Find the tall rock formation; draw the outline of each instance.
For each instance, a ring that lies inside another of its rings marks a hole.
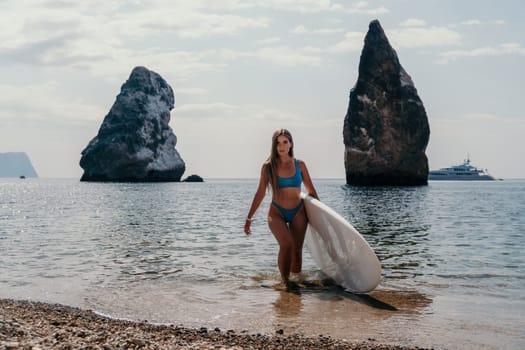
[[[428,121],[424,106],[410,77],[401,65],[395,51],[391,46],[379,22],[375,20],[370,23],[360,60],[358,80],[350,93],[349,107],[344,121],[343,135],[345,147],[345,167],[347,184],[358,185],[427,185],[428,169],[428,162],[425,152],[430,133]]]
[[[92,139],[82,153],[80,165],[85,171],[80,181],[128,181],[135,182],[180,181],[186,165],[175,148],[177,140],[176,136],[169,125],[170,117],[170,111],[174,106],[175,100],[172,88],[168,84],[160,75],[143,67],[135,67],[129,78],[121,87],[121,91],[111,109],[104,119],[96,137]]]
[[[9,152],[5,153],[0,153],[0,177],[7,177],[11,178],[16,177],[37,178],[38,176],[29,158],[25,152]]]

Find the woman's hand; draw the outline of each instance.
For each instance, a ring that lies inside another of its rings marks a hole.
[[[251,233],[251,219],[249,219],[247,218],[245,222],[244,229],[244,231],[246,235],[250,235]]]

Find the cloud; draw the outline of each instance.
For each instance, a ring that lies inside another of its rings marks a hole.
[[[361,50],[364,44],[364,40],[366,33],[360,32],[347,32],[345,35],[343,40],[336,44],[328,48],[328,51],[333,53],[357,52]]]
[[[258,0],[253,2],[253,6],[263,8],[285,11],[289,11],[307,13],[315,13],[327,11],[339,11],[343,9],[341,5],[333,2],[329,0]]]
[[[18,13],[0,24],[0,62],[6,65],[24,64],[33,66],[60,67],[71,67],[110,79],[126,73],[132,66],[143,65],[159,70],[169,70],[172,76],[182,80],[188,80],[202,72],[219,71],[234,60],[244,57],[252,57],[281,66],[319,66],[322,62],[320,50],[313,48],[293,48],[282,46],[264,47],[252,52],[215,49],[195,52],[197,46],[192,45],[190,50],[181,49],[190,41],[182,41],[181,45],[170,46],[168,42],[175,36],[184,40],[202,39],[206,40],[212,37],[240,35],[251,29],[256,30],[270,28],[272,20],[257,14],[247,15],[246,9],[267,9],[314,13],[324,11],[360,13],[380,13],[386,10],[371,8],[367,2],[359,2],[347,8],[336,2],[327,0],[257,0],[249,2],[237,0],[222,0],[211,2],[200,0],[158,0],[150,6],[142,6],[140,1],[133,4],[126,2],[105,2],[101,0],[94,0],[88,4],[84,2],[49,1],[44,0],[33,6],[20,2],[7,2],[7,13]],[[321,28],[310,30],[303,26],[295,27],[295,33],[327,34],[342,33],[341,28]],[[345,41],[334,47],[333,51],[353,50],[361,46],[362,37],[356,47],[348,33]],[[258,45],[274,45],[280,41],[280,37],[274,36],[257,41]]]
[[[386,30],[388,38],[395,48],[412,48],[438,46],[452,46],[461,44],[461,35],[457,32],[445,27],[407,27],[403,28],[397,28],[389,30]]]
[[[401,28],[385,29],[386,34],[394,48],[416,48],[436,46],[443,46],[460,45],[461,41],[461,34],[444,27],[424,27],[425,22],[417,19],[408,19],[401,23]],[[338,43],[330,47],[328,51],[332,53],[355,52],[360,51],[364,44],[364,39],[367,33],[359,32],[347,32],[342,40]]]
[[[96,120],[101,120],[107,112],[103,110],[100,106],[95,106],[82,100],[82,98],[71,99],[58,92],[61,88],[58,83],[52,81],[41,84],[34,85],[16,86],[0,85],[0,96],[2,96],[2,108],[0,111],[0,118],[3,122],[16,124],[31,123],[62,125],[89,124]]]
[[[126,51],[122,48],[142,42],[141,47],[154,47],[150,42],[145,42],[145,37],[152,41],[168,37],[173,34],[181,38],[207,38],[215,36],[227,36],[236,35],[245,30],[265,28],[270,25],[270,19],[257,16],[243,16],[227,13],[213,13],[207,12],[208,7],[203,5],[195,5],[188,1],[178,1],[176,6],[169,2],[158,1],[156,6],[125,11],[119,6],[130,6],[124,4],[111,6],[95,0],[90,3],[93,7],[81,5],[85,2],[44,1],[34,6],[24,5],[20,2],[8,2],[0,26],[0,51],[3,63],[10,62],[49,65],[68,65],[102,59],[112,60],[117,52]],[[17,14],[9,17],[9,13]]]
[[[292,33],[297,34],[301,34],[308,33],[308,31],[304,25],[300,25],[296,27],[292,30]]]
[[[196,38],[209,37],[221,35],[232,35],[237,34],[244,30],[254,28],[265,28],[269,26],[271,22],[268,18],[241,16],[229,14],[214,14],[202,12],[192,12],[180,13],[175,7],[168,10],[164,9],[157,9],[149,11],[145,13],[142,12],[131,20],[125,17],[125,23],[128,27],[127,32],[142,36],[146,34],[163,33],[166,31],[172,31],[178,36],[182,38]]]
[[[259,59],[276,65],[293,67],[298,66],[320,66],[322,62],[322,59],[320,55],[322,50],[317,48],[308,47],[297,49],[281,46],[279,47],[267,47],[257,50],[253,56]]]
[[[74,64],[78,62],[98,60],[102,57],[99,50],[90,50],[94,45],[86,45],[89,38],[93,39],[93,33],[98,31],[93,29],[89,30],[91,24],[87,17],[62,9],[36,7],[23,7],[17,3],[14,7],[17,12],[16,16],[10,16],[8,8],[7,14],[0,22],[0,61],[4,64],[22,64],[52,66],[61,66]],[[99,47],[108,40],[106,35],[91,40]],[[81,50],[75,50],[74,46],[81,46]],[[96,24],[93,28],[97,28]]]
[[[9,58],[9,64],[26,64],[30,65],[29,69],[41,69],[44,65],[55,70],[70,67],[81,72],[87,72],[92,75],[103,78],[116,83],[121,83],[122,76],[127,76],[132,68],[139,65],[145,66],[158,72],[174,81],[182,82],[189,81],[198,76],[205,73],[222,71],[229,63],[248,54],[242,52],[224,49],[197,51],[188,51],[156,48],[134,49],[119,47],[105,47],[93,48],[93,52],[102,51],[98,56],[82,57],[82,48],[76,47],[82,43],[78,43],[66,49],[70,51],[60,56],[60,52],[64,52],[65,48],[58,50],[52,54],[43,56],[33,56],[24,53],[30,49],[16,50],[7,55],[1,50],[0,62],[5,63]]]
[[[340,28],[320,28],[322,29],[317,29],[312,31],[312,33],[317,34],[331,34],[344,32],[344,29]]]
[[[177,118],[188,118],[193,119],[197,118],[210,119],[232,118],[230,117],[238,118],[243,116],[240,113],[241,107],[221,102],[213,102],[215,103],[195,104],[188,104],[179,106],[175,108],[175,113],[177,114]]]
[[[257,43],[261,45],[269,45],[277,43],[281,41],[280,37],[269,37],[269,38],[258,40]]]
[[[103,62],[87,62],[74,66],[74,68],[84,71],[88,70],[91,74],[119,83],[122,76],[127,76],[132,68],[140,65],[156,71],[170,81],[176,81],[180,83],[190,81],[195,77],[201,74],[211,72],[215,72],[223,70],[231,60],[236,59],[241,54],[228,50],[208,50],[197,52],[161,49],[156,48],[136,50],[132,50],[124,48],[116,48],[107,52]]]
[[[518,43],[506,43],[496,46],[488,46],[466,50],[457,50],[444,52],[440,54],[440,59],[436,62],[443,64],[453,61],[463,57],[484,57],[491,56],[514,55],[518,55],[525,56],[525,48]]]
[[[54,61],[53,56],[56,56],[56,53],[63,51],[64,48],[68,46],[70,42],[74,40],[75,36],[71,34],[64,34],[62,35],[42,40],[27,42],[20,42],[16,47],[0,47],[0,62],[5,63],[47,64],[46,63],[56,64],[60,63]]]
[[[469,19],[471,20],[467,20],[460,23],[464,25],[470,25],[468,26],[475,25],[480,25],[481,23],[481,21],[476,19]]]
[[[410,18],[400,23],[401,26],[404,27],[416,27],[425,26],[427,25],[426,21],[422,20],[423,19]]]
[[[177,87],[175,91],[174,91],[176,98],[178,94],[191,95],[203,95],[207,93],[208,91],[207,89],[198,87]]]
[[[482,122],[483,121],[491,122],[506,123],[512,123],[521,124],[525,128],[525,119],[521,118],[514,118],[506,116],[492,114],[486,113],[469,113],[471,114],[466,114],[462,116],[465,120],[470,121]]]
[[[383,6],[381,6],[377,8],[369,8],[369,6],[368,2],[364,1],[359,1],[351,6],[351,8],[347,10],[346,11],[353,14],[361,14],[372,15],[385,14],[389,12],[389,10]]]
[[[196,104],[189,104],[180,106],[175,108],[176,118],[181,120],[185,119],[194,121],[199,120],[208,120],[212,119],[217,120],[241,121],[245,122],[250,121],[256,121],[272,123],[275,122],[293,122],[300,121],[302,117],[290,111],[273,109],[260,105],[253,104],[245,105],[235,105],[222,102],[212,102],[214,103]]]
[[[452,116],[434,116],[432,119],[433,122],[444,125],[445,124],[453,125],[457,124],[474,125],[478,125],[478,123],[489,123],[494,125],[511,124],[517,127],[525,128],[525,119],[523,115],[518,115],[514,116],[497,114],[480,112],[471,112],[469,113],[464,113],[456,114]]]
[[[105,60],[109,57],[101,50],[96,49],[92,50],[86,49],[90,45],[84,39],[73,34],[65,34],[56,37],[32,42],[27,42],[15,48],[0,48],[0,62],[6,65],[14,65],[25,64],[30,65],[62,67],[67,66],[86,65],[93,65]]]
[[[340,28],[324,28],[311,30],[307,29],[304,25],[300,25],[296,27],[291,31],[294,34],[331,34],[344,32],[344,29]]]
[[[259,8],[280,11],[307,13],[333,12],[357,14],[375,15],[389,13],[388,9],[383,6],[375,8],[371,8],[367,1],[360,1],[348,7],[340,3],[329,0],[265,0],[245,1],[240,0],[236,1],[222,1],[222,5],[216,5],[224,7],[229,3],[228,8],[233,9]]]

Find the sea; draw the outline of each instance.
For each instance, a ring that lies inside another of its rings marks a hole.
[[[309,283],[295,291],[284,291],[274,287],[279,281],[277,262],[278,246],[267,225],[266,216],[270,201],[268,194],[254,217],[250,237],[243,233],[244,221],[257,186],[257,179],[210,179],[202,183],[88,183],[73,179],[0,179],[0,297],[62,304],[88,309],[109,317],[183,326],[228,329],[250,333],[320,335],[356,341],[376,342],[444,349],[525,349],[525,180],[463,182],[431,181],[427,187],[355,187],[346,185],[343,179],[313,179],[321,200],[344,217],[360,232],[377,254],[382,266],[382,277],[379,286],[369,294],[353,294],[327,282],[305,248],[302,279]]]

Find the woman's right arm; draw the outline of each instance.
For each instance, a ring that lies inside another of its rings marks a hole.
[[[257,190],[255,194],[249,211],[245,222],[244,231],[246,235],[251,234],[251,221],[253,216],[265,197],[267,187],[269,179],[268,178],[267,166],[266,162],[262,167],[258,186]]]

